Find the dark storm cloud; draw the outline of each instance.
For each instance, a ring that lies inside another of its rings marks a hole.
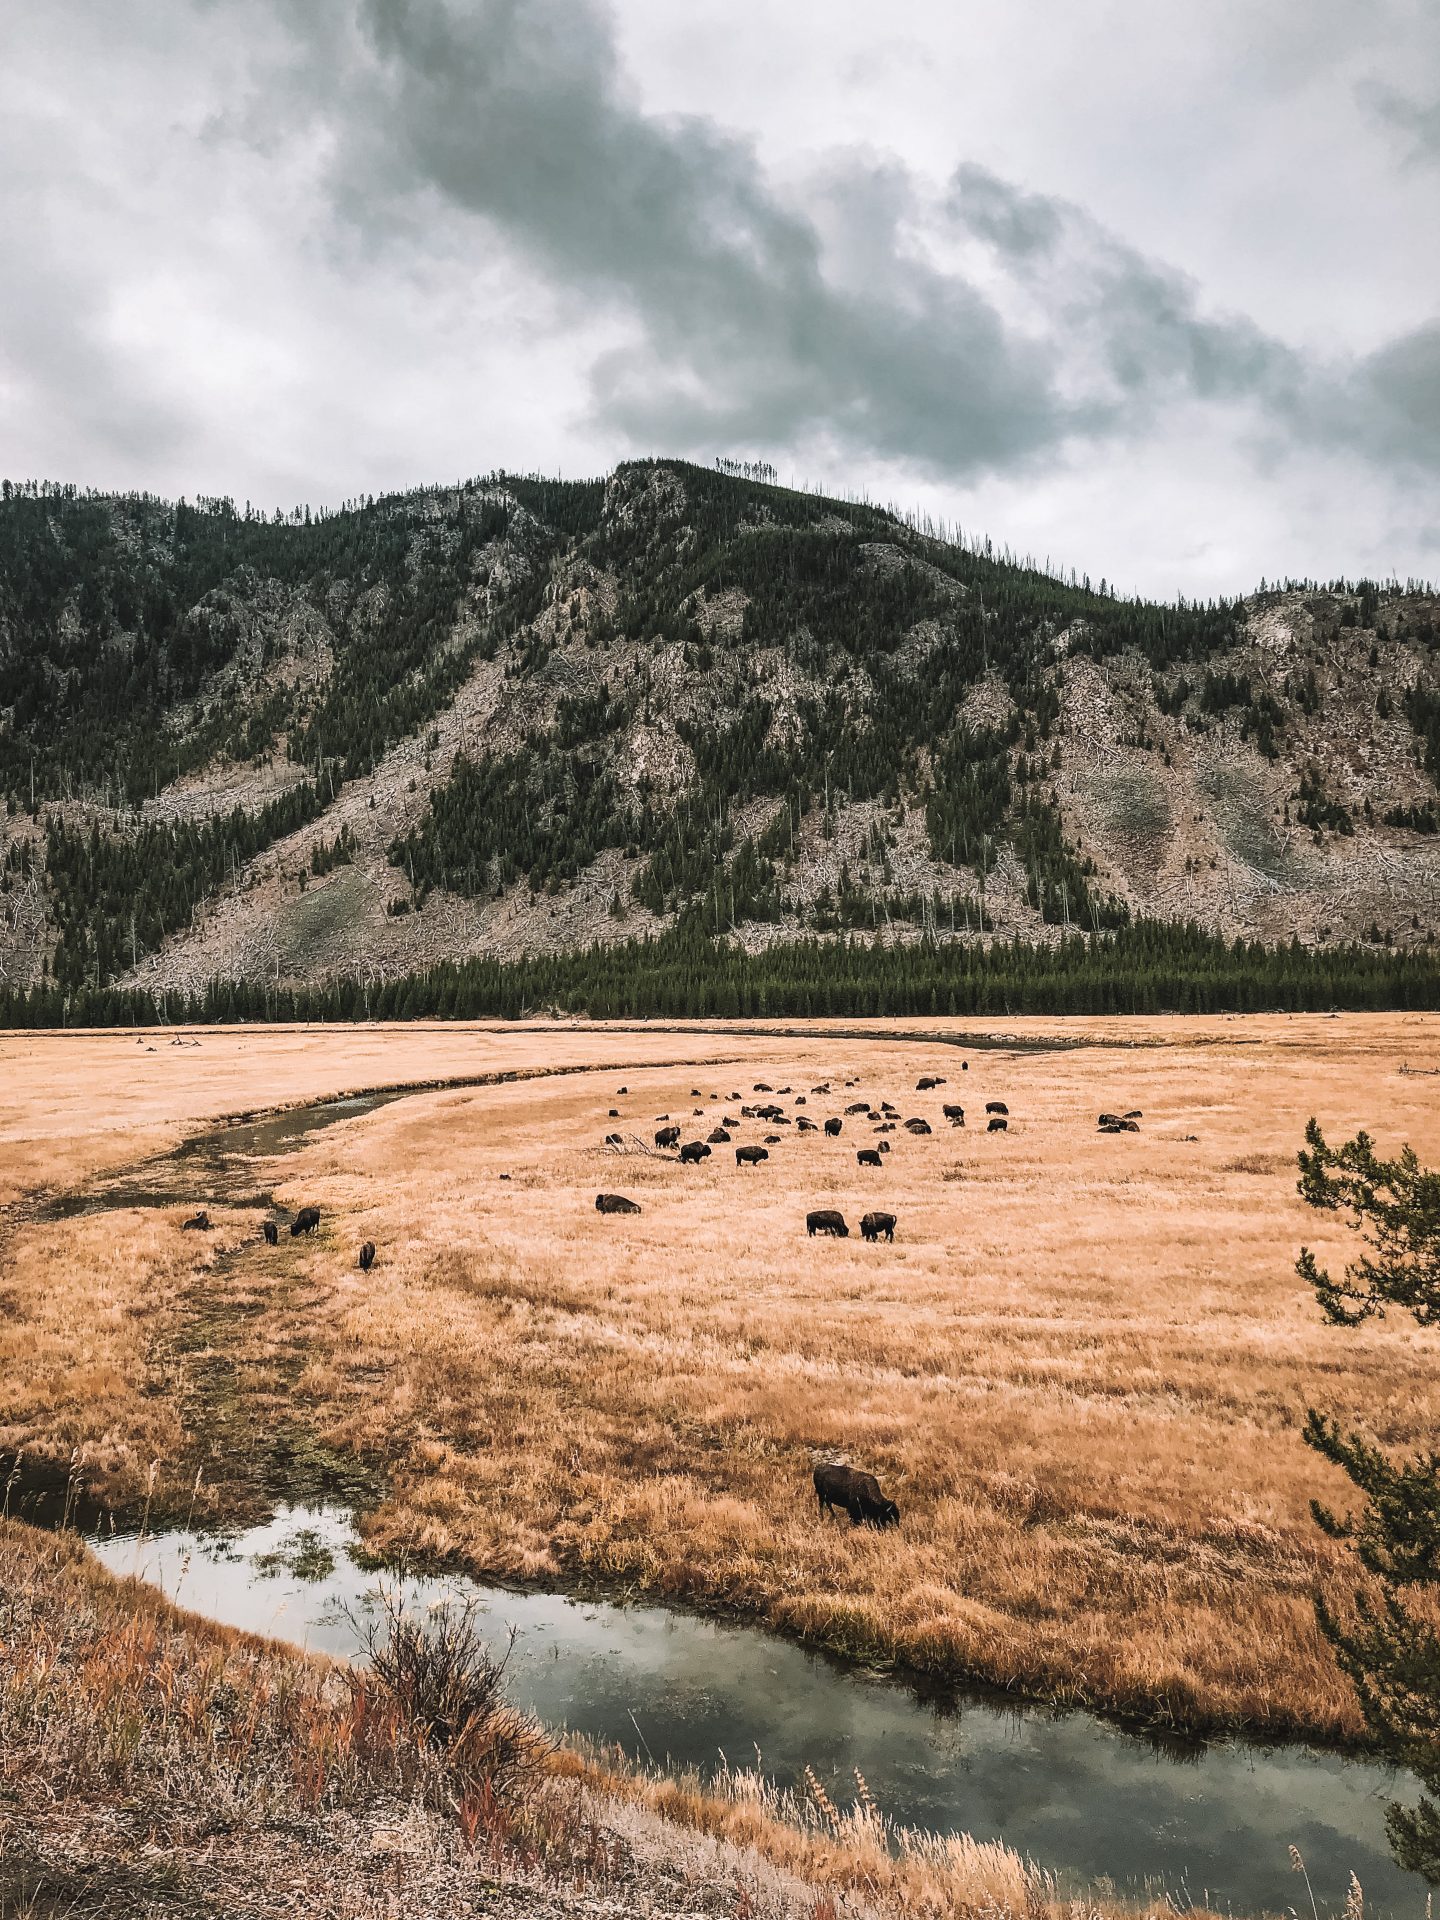
[[[978,166],[961,165],[942,199],[897,163],[843,153],[808,197],[778,190],[749,144],[705,118],[647,115],[627,92],[608,13],[592,0],[362,0],[348,56],[312,7],[291,16],[304,36],[326,33],[336,204],[376,240],[437,206],[486,222],[565,291],[627,318],[631,339],[597,356],[590,385],[597,420],[643,446],[784,445],[819,435],[845,452],[898,459],[948,479],[1019,470],[1068,443],[1143,432],[1176,399],[1248,408],[1269,435],[1390,460],[1435,465],[1436,341],[1427,329],[1359,363],[1316,365],[1242,316],[1207,314],[1193,282],[1109,234],[1079,206],[1019,189]],[[947,244],[958,237],[987,257],[957,259]]]
[[[827,266],[815,220],[771,190],[750,146],[705,119],[648,117],[627,100],[606,15],[579,0],[487,0],[460,13],[432,0],[368,0],[361,15],[370,55],[344,101],[335,172],[340,203],[361,225],[393,218],[395,196],[424,191],[493,224],[564,286],[618,307],[638,324],[639,339],[599,360],[593,390],[600,416],[643,444],[783,442],[820,424],[845,442],[956,474],[1019,464],[1084,423],[1085,412],[1056,393],[1054,355],[1008,330],[988,301],[964,280],[929,268],[902,237],[914,196],[907,180],[880,194],[863,175],[830,184],[847,202],[847,238],[867,259],[865,284],[851,284]]]

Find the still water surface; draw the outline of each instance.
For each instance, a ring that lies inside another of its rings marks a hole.
[[[808,1763],[844,1805],[853,1797],[853,1768],[859,1767],[886,1814],[904,1824],[1001,1840],[1066,1880],[1248,1913],[1310,1912],[1305,1885],[1289,1868],[1288,1845],[1301,1848],[1321,1911],[1340,1911],[1352,1870],[1363,1886],[1369,1915],[1423,1920],[1425,1887],[1392,1863],[1382,1824],[1386,1799],[1414,1799],[1414,1783],[1373,1764],[1306,1749],[1223,1741],[1199,1747],[1157,1742],[1086,1715],[1017,1707],[982,1695],[953,1695],[938,1703],[760,1632],[650,1606],[624,1606],[477,1585],[459,1578],[403,1580],[408,1605],[478,1595],[501,1648],[511,1624],[518,1630],[507,1690],[548,1726],[619,1746],[636,1758],[712,1773],[724,1764],[761,1766],[783,1786],[794,1785]],[[356,1534],[340,1509],[285,1507],[264,1525],[228,1538],[177,1532],[155,1538],[113,1537],[93,1543],[111,1570],[152,1580],[183,1606],[224,1623],[346,1656],[359,1652],[380,1591],[402,1583],[359,1567],[349,1553]]]

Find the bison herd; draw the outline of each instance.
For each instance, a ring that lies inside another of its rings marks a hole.
[[[888,1135],[902,1129],[916,1138],[933,1135],[932,1121],[916,1114],[902,1119],[900,1109],[887,1100],[876,1103],[859,1097],[845,1104],[843,1113],[820,1119],[798,1112],[789,1115],[779,1102],[788,1095],[797,1109],[807,1106],[810,1096],[831,1096],[831,1082],[814,1085],[807,1093],[756,1081],[751,1093],[765,1098],[749,1101],[734,1089],[726,1098],[731,1111],[722,1111],[704,1138],[682,1139],[684,1128],[667,1113],[657,1114],[652,1139],[655,1153],[673,1154],[682,1166],[696,1166],[710,1158],[715,1147],[734,1145],[736,1168],[756,1168],[770,1159],[770,1149],[783,1144],[784,1136],[776,1130],[762,1134],[763,1143],[734,1144],[734,1133],[748,1121],[777,1129],[792,1126],[797,1134],[821,1134],[830,1141],[841,1137],[847,1120],[866,1119],[878,1137],[873,1145],[856,1149],[858,1167],[881,1170],[892,1147]],[[815,1209],[806,1216],[808,1234],[849,1237],[849,1228],[842,1214],[832,1209]],[[893,1240],[896,1222],[893,1213],[866,1212],[859,1230],[866,1241]],[[595,1208],[602,1214],[640,1213],[640,1204],[620,1194],[598,1193]],[[604,1145],[611,1151],[649,1151],[640,1138],[613,1131],[605,1134]],[[986,1105],[987,1131],[1004,1131],[1008,1125],[1008,1106],[1000,1100]],[[956,1101],[942,1102],[941,1117],[953,1128],[965,1126],[965,1108]],[[931,1092],[947,1085],[945,1075],[926,1074],[917,1079],[916,1092]],[[692,1117],[700,1121],[707,1116],[704,1107],[694,1107]],[[701,1097],[700,1088],[689,1089],[693,1100]],[[619,1109],[609,1108],[608,1118],[619,1118]],[[852,1089],[857,1084],[853,1077],[843,1083]]]

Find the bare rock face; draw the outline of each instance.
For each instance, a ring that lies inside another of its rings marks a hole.
[[[0,595],[0,986],[115,981],[198,990],[217,977],[300,984],[342,974],[384,981],[453,957],[559,952],[660,930],[684,912],[751,950],[795,935],[882,932],[888,940],[1057,939],[1152,915],[1270,941],[1429,940],[1440,899],[1440,600],[1372,587],[1263,593],[1228,610],[1146,606],[1060,586],[925,535],[885,513],[674,462],[647,462],[589,484],[495,477],[276,523],[239,516],[231,505],[20,493],[0,504],[10,559]]]

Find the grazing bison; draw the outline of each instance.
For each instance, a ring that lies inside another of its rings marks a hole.
[[[706,1143],[699,1141],[692,1141],[685,1144],[680,1151],[680,1159],[682,1164],[697,1164],[705,1158],[710,1156],[711,1150]]]
[[[182,1230],[205,1231],[212,1230],[207,1211],[202,1210],[182,1223]]]
[[[842,1214],[836,1209],[819,1209],[808,1212],[806,1217],[807,1231],[810,1236],[821,1234],[837,1237],[849,1237],[849,1229]]]
[[[376,1250],[373,1241],[366,1241],[360,1248],[358,1259],[358,1265],[361,1271],[368,1272],[374,1264]]]
[[[735,1156],[737,1166],[757,1164],[768,1159],[769,1155],[765,1147],[751,1145],[737,1148]]]
[[[918,1135],[929,1135],[932,1131],[930,1124],[922,1118],[911,1118],[904,1122],[905,1128],[913,1134]]]
[[[1009,1109],[1005,1102],[996,1100],[987,1102],[985,1108],[986,1114],[1008,1115]]]
[[[597,1211],[603,1214],[639,1214],[642,1210],[639,1204],[624,1196],[610,1193],[601,1193],[596,1196],[595,1206]]]
[[[707,1142],[712,1145],[719,1144],[729,1144],[732,1136],[722,1127],[717,1126],[707,1137]]]
[[[946,1084],[944,1077],[938,1076],[922,1076],[917,1082],[916,1091],[928,1091]]]
[[[654,1136],[654,1143],[656,1147],[665,1148],[678,1145],[680,1136],[680,1129],[678,1125],[672,1125],[657,1130]]]
[[[813,1478],[820,1513],[823,1518],[836,1507],[846,1511],[854,1525],[867,1524],[880,1529],[899,1524],[900,1512],[898,1504],[884,1496],[874,1475],[837,1463],[832,1463],[815,1468]]]
[[[857,1164],[864,1166],[880,1167],[881,1163],[881,1157],[879,1151],[872,1149],[857,1150]]]
[[[896,1216],[890,1213],[881,1211],[870,1211],[863,1216],[861,1224],[862,1237],[868,1242],[876,1242],[882,1235],[888,1241],[893,1242]]]
[[[312,1205],[300,1209],[290,1227],[292,1237],[315,1232],[320,1224],[320,1210]]]
[[[954,1123],[964,1125],[964,1107],[954,1103],[945,1103],[942,1107],[943,1116]]]
[[[833,1138],[837,1137],[841,1134],[843,1123],[839,1117],[827,1119],[824,1124],[824,1130],[827,1136]]]
[[[262,1230],[264,1238],[267,1244],[274,1246],[278,1244],[278,1227],[274,1221],[268,1220],[263,1223]]]
[[[1008,1131],[1008,1121],[1006,1117],[997,1115],[990,1118],[987,1125],[987,1132]]]

